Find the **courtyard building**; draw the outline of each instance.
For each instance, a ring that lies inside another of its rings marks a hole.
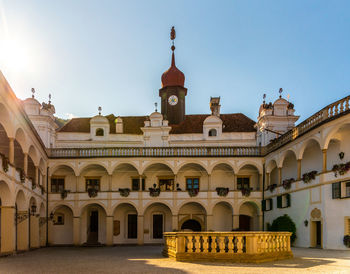
[[[264,231],[278,217],[287,213],[296,224],[297,236],[294,245],[300,247],[318,247],[326,249],[348,249],[343,243],[343,237],[350,234],[350,146],[349,142],[350,132],[349,96],[330,104],[298,125],[293,103],[283,98],[282,89],[274,102],[261,102],[256,122],[241,113],[224,114],[220,112],[221,101],[219,96],[208,98],[208,114],[186,115],[186,96],[198,96],[185,88],[185,76],[175,65],[175,47],[172,45],[171,66],[161,77],[160,110],[144,116],[120,116],[116,114],[102,115],[102,108],[95,117],[73,118],[63,125],[55,116],[55,107],[51,101],[40,103],[36,100],[34,89],[31,97],[22,101],[17,98],[4,76],[0,73],[0,149],[1,255],[49,245],[95,245],[150,244],[163,243],[163,233],[175,231]]]

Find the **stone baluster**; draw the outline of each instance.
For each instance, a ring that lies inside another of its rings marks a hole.
[[[230,254],[234,253],[234,246],[233,241],[234,237],[232,236],[228,236],[228,253],[232,253]]]
[[[237,241],[237,253],[243,253],[243,238],[242,236],[238,236],[236,237]]]
[[[225,236],[220,236],[218,237],[219,249],[219,253],[225,253]]]
[[[204,236],[204,235],[202,236],[203,242],[203,253],[207,253],[209,252],[208,250],[209,246],[208,239],[209,241],[208,236]]]
[[[195,246],[194,244],[195,249],[195,253],[199,253],[201,252],[200,245],[200,235],[196,235],[195,237],[194,235],[195,242]]]
[[[189,236],[185,237],[187,238],[187,252],[189,253],[193,253],[193,236]]]

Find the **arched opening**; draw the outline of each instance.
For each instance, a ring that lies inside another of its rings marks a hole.
[[[201,225],[198,221],[193,219],[188,219],[190,220],[186,220],[181,226],[181,230],[184,231],[198,232],[202,231]]]
[[[215,129],[210,129],[208,133],[209,136],[217,136],[217,130]]]
[[[105,210],[101,205],[97,204],[89,204],[84,207],[82,211],[81,218],[81,229],[82,241],[87,245],[97,245],[106,243],[106,214]]]
[[[190,202],[181,206],[178,215],[179,224],[179,228],[181,228],[183,224],[184,223],[189,220],[193,219],[200,223],[201,225],[201,231],[205,231],[206,229],[206,217],[207,213],[205,208],[200,204],[195,202]]]
[[[249,188],[254,191],[260,189],[259,174],[259,170],[255,166],[250,164],[246,164],[240,168],[237,174],[237,189],[240,190],[244,188]]]
[[[144,235],[144,243],[163,243],[163,232],[170,232],[173,230],[172,225],[172,213],[169,207],[162,203],[153,203],[147,207],[144,213],[144,231],[146,231]]]
[[[3,206],[13,206],[11,199],[11,193],[9,188],[6,182],[2,181],[0,181],[0,252],[5,252],[8,250],[3,250],[7,247],[3,246],[3,242],[5,242],[4,238],[5,239],[9,239],[13,238],[13,235],[8,235],[7,232],[12,230],[7,230],[5,226],[11,225],[12,226],[13,226],[13,222],[9,222],[6,218],[7,217],[5,212],[2,210],[6,210],[1,207]],[[5,229],[1,229],[4,228],[5,227]]]
[[[108,176],[109,178],[106,168],[101,165],[96,164],[92,164],[87,166],[81,171],[81,173],[79,179],[80,179],[78,187],[78,191],[82,192],[89,191],[89,189],[93,189],[97,191],[97,192],[102,191],[107,191],[108,189]]]
[[[53,193],[61,193],[65,190],[67,190],[71,192],[75,192],[77,191],[76,186],[76,177],[74,171],[70,166],[64,165],[59,165],[61,166],[57,166],[51,175],[50,184],[49,188],[52,194]]]
[[[158,188],[162,191],[172,191],[175,187],[174,183],[174,179],[175,177],[173,172],[170,167],[164,164],[160,163],[154,163],[146,168],[143,174],[146,179],[146,183],[145,181],[146,186],[146,190],[153,187]]]
[[[323,157],[321,149],[319,144],[316,140],[312,139],[308,141],[306,146],[304,150],[301,162],[301,175],[302,175],[308,172],[315,171],[318,173],[322,171],[322,162]]]
[[[225,202],[219,202],[214,206],[212,216],[213,214],[213,230],[216,231],[232,231],[233,225],[233,211],[232,207],[229,203]]]
[[[229,190],[234,190],[234,173],[233,169],[230,165],[223,163],[216,165],[213,169],[211,173],[211,186],[209,186],[210,190],[215,191],[217,187],[225,188],[229,188]]]
[[[350,161],[350,147],[348,144],[348,139],[350,135],[350,124],[345,124],[336,131],[331,137],[331,139],[328,145],[327,152],[327,170],[332,170],[332,169],[335,164],[346,163]]]
[[[258,209],[256,205],[252,202],[245,202],[240,206],[239,213],[239,230],[244,231],[258,231],[260,226],[259,223]]]
[[[209,189],[208,182],[208,174],[205,168],[199,164],[195,163],[187,163],[180,168],[177,174],[177,184],[180,184],[176,187],[180,190],[184,191],[193,189],[197,189],[199,191],[206,191]]]
[[[102,128],[98,128],[97,130],[96,128],[96,136],[104,136],[104,130]]]
[[[128,188],[132,191],[136,191],[140,190],[140,188],[145,191],[145,179],[144,175],[141,179],[141,183],[139,174],[137,170],[133,165],[125,163],[122,164],[118,165],[114,170],[112,176],[112,190],[114,191],[118,191],[120,187],[121,188]]]
[[[73,244],[73,212],[69,206],[63,205],[59,205],[52,211],[53,219],[49,222],[50,240],[50,244],[57,245],[69,245]]]
[[[39,236],[39,215],[38,213],[39,209],[35,198],[31,196],[29,203],[29,229],[30,231],[29,233],[30,239],[29,238],[30,248],[38,248],[40,247]]]
[[[268,164],[267,166],[267,170],[266,170],[268,175],[267,176],[267,180],[266,187],[270,186],[271,185],[277,185],[279,184],[278,179],[278,171],[277,164],[275,160],[271,160]]]
[[[3,155],[7,158],[9,157],[9,139],[6,131],[2,124],[0,124],[0,153]]]
[[[292,179],[292,178],[296,180],[297,178],[297,161],[295,153],[293,151],[289,150],[285,155],[282,166],[282,181],[288,179]]]
[[[138,217],[138,213],[135,207],[128,203],[122,203],[117,206],[114,211],[113,218],[113,242],[118,244],[127,243],[136,243],[137,241]]]

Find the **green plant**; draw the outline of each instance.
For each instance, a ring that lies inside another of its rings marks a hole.
[[[130,193],[130,189],[128,188],[119,188],[120,195],[123,197],[128,197]]]
[[[160,194],[160,188],[156,188],[156,184],[153,184],[153,188],[149,188],[150,196],[153,197],[158,197]]]
[[[343,239],[343,242],[346,247],[350,248],[350,235],[345,235]]]
[[[268,229],[270,231],[283,231],[292,232],[291,239],[291,243],[293,243],[295,241],[296,237],[296,226],[292,219],[286,214],[284,214],[284,215],[277,218],[273,221],[271,225]]]
[[[253,189],[254,188],[252,188],[245,187],[241,189],[241,192],[243,196],[248,197],[250,196],[251,192]]]
[[[282,184],[283,188],[287,190],[291,188],[291,184],[296,181],[295,180],[294,178],[293,178],[289,178],[291,179],[287,179],[283,180]]]
[[[271,194],[277,186],[277,184],[272,184],[268,186],[267,189],[270,190]]]
[[[198,195],[199,191],[199,189],[188,189],[188,192],[190,197],[194,197]]]
[[[315,179],[316,177],[317,171],[313,171],[306,173],[302,175],[302,179],[304,183],[309,183],[310,181]]]
[[[227,194],[229,193],[229,188],[219,187],[216,188],[216,189],[218,196],[224,197],[228,195]]]
[[[339,164],[335,164],[332,169],[332,170],[334,173],[334,174],[336,178],[338,174],[340,175],[344,175],[346,173],[350,170],[350,162],[348,162],[344,164],[343,163]]]
[[[4,154],[0,154],[0,155],[2,159],[2,167],[5,173],[6,172],[7,172],[9,168],[9,163],[8,159]]]

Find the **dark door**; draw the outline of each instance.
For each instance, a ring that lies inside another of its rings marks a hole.
[[[98,211],[93,211],[91,212],[90,221],[90,232],[98,232]]]
[[[154,216],[153,214],[153,238],[156,239],[161,239],[163,236],[163,215],[159,214],[155,214]]]
[[[131,239],[136,239],[137,237],[137,214],[129,214],[128,217],[128,238]]]
[[[322,245],[321,240],[321,221],[316,221],[316,245],[317,247],[321,247],[321,243]]]
[[[239,215],[239,229],[242,231],[249,231],[251,230],[250,225],[251,221],[251,217],[246,215]]]
[[[181,229],[182,230],[190,230],[196,232],[202,231],[201,230],[201,226],[199,222],[195,220],[191,219],[186,221],[182,224]]]

